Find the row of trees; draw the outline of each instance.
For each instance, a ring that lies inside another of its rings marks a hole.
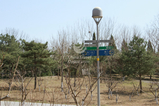
[[[47,49],[48,47],[48,43],[47,42],[44,44],[35,42],[35,41],[28,42],[23,39],[21,39],[17,40],[14,35],[5,34],[1,34],[0,37],[0,44],[1,52],[0,57],[3,64],[1,68],[1,77],[6,78],[11,78],[13,77],[13,73],[15,68],[18,57],[20,56],[19,63],[17,69],[18,71],[19,69],[20,74],[25,74],[25,76],[35,77],[35,82],[34,89],[36,89],[37,81],[37,75],[41,74],[41,72],[45,73],[53,69],[53,67],[52,67],[54,62],[53,59],[49,58],[54,54],[49,50]]]
[[[48,43],[46,42],[45,44],[34,42],[36,41],[27,42],[23,39],[17,40],[15,39],[14,35],[11,36],[7,34],[1,34],[0,39],[1,55],[1,60],[3,60],[3,64],[1,70],[2,77],[3,76],[7,78],[11,78],[13,75],[13,71],[15,68],[16,63],[18,56],[20,56],[19,63],[17,70],[18,70],[22,73],[26,73],[26,76],[30,76],[35,77],[35,80],[34,89],[36,89],[37,81],[37,75],[50,72],[50,76],[52,74],[52,70],[54,70],[56,74],[61,74],[62,75],[61,82],[64,82],[63,81],[63,69],[67,70],[68,68],[68,57],[73,56],[78,56],[81,54],[76,54],[73,49],[73,45],[72,43],[70,47],[68,47],[68,51],[65,50],[65,52],[61,53],[60,49],[55,49],[51,52],[47,47]],[[142,92],[142,88],[141,77],[144,75],[150,75],[150,78],[157,71],[158,67],[157,68],[158,60],[158,53],[155,53],[152,47],[150,40],[149,40],[148,44],[143,39],[139,37],[134,35],[133,40],[128,44],[127,44],[124,39],[122,43],[121,51],[117,50],[113,36],[111,34],[110,40],[113,40],[113,43],[109,43],[109,46],[113,46],[114,47],[115,55],[113,56],[107,57],[101,56],[100,59],[101,68],[105,72],[110,74],[110,79],[112,79],[111,73],[117,73],[123,76],[123,77],[128,76],[139,76],[140,82],[140,86]],[[88,68],[89,66],[92,74],[93,72],[95,77],[96,75],[96,57],[92,57],[87,60],[91,62],[90,63],[87,67]],[[71,66],[73,70],[77,73],[75,70],[79,70],[79,66],[77,63],[77,67]],[[93,35],[93,40],[95,40],[95,32]],[[63,88],[63,84],[61,83],[61,88]],[[58,71],[59,67],[60,69],[60,73]],[[64,47],[64,42],[63,45]],[[146,49],[147,46],[147,51]]]

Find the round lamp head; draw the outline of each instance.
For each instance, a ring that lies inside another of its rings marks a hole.
[[[100,7],[95,7],[92,12],[92,17],[95,18],[102,18],[102,11]]]

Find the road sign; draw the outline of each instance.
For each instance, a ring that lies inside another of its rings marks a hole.
[[[85,43],[96,43],[96,40],[86,40]]]
[[[96,44],[85,44],[85,47],[91,47],[96,46]]]
[[[99,56],[110,56],[114,55],[114,50],[99,50]]]
[[[109,56],[114,55],[114,50],[99,50],[99,56]],[[85,52],[81,54],[84,56],[97,56],[97,51],[95,50],[85,50]]]
[[[84,56],[96,56],[97,55],[97,51],[95,50],[85,50],[85,52],[81,54]]]
[[[100,50],[105,49],[113,49],[115,47],[111,46],[101,46],[103,47],[99,47]],[[86,48],[86,50],[96,50],[98,48],[96,47],[84,47],[83,50]]]
[[[96,43],[97,41],[98,40],[86,40],[85,43]],[[102,43],[107,42],[111,43],[113,41],[111,40],[99,40],[98,42],[104,42]]]

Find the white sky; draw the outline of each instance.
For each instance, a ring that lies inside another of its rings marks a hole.
[[[62,28],[67,28],[71,27],[76,26],[76,23],[83,20],[90,20],[90,22],[93,22],[92,15],[92,11],[94,7],[100,7],[102,10],[103,14],[103,18],[102,20],[109,18],[113,18],[115,19],[117,23],[122,24],[129,26],[133,26],[135,25],[142,29],[144,28],[154,20],[155,16],[159,14],[159,0],[0,0],[0,33],[4,33],[6,28],[13,28],[19,31],[20,32],[24,31],[23,32],[27,34],[29,38],[33,40],[38,40],[37,39],[43,42],[50,41],[53,35],[56,39],[57,33],[58,31],[64,29]]]

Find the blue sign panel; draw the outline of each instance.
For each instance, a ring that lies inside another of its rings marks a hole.
[[[114,50],[99,50],[99,56],[109,56],[114,55]],[[84,56],[97,56],[97,51],[95,50],[85,50],[85,52],[81,54]]]
[[[84,50],[86,51],[81,54],[84,56],[96,56],[97,55],[97,51],[95,50]]]
[[[99,56],[109,56],[114,55],[114,50],[99,50]]]

